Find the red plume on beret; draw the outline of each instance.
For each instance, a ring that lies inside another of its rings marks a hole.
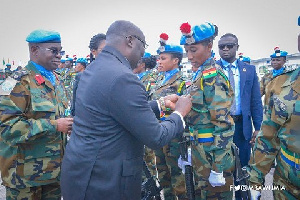
[[[167,41],[169,37],[166,33],[162,33],[160,36],[160,40],[161,39],[165,41]]]
[[[243,53],[242,52],[237,55],[241,58],[243,57]]]
[[[274,49],[275,53],[280,53],[280,49],[277,45]]]
[[[180,27],[180,29],[183,35],[191,35],[191,25],[187,22],[188,23],[183,23]]]

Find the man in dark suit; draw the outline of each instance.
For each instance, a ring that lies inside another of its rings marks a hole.
[[[230,111],[235,123],[235,129],[233,141],[238,146],[241,163],[242,166],[248,165],[250,159],[251,145],[255,140],[257,134],[260,129],[263,117],[263,111],[258,78],[254,66],[243,62],[236,58],[236,53],[239,47],[238,42],[238,38],[234,34],[228,33],[221,37],[218,43],[219,53],[221,58],[217,63],[222,67],[230,82],[235,94],[235,97]],[[252,121],[255,130],[252,134]],[[239,199],[240,195],[236,192],[236,198]]]
[[[180,137],[184,129],[183,117],[191,110],[191,97],[184,96],[178,97],[174,113],[169,116],[164,122],[159,123],[153,111],[157,111],[159,107],[164,110],[169,97],[148,103],[145,88],[138,78],[132,71],[144,53],[146,45],[144,34],[137,26],[127,21],[116,21],[109,28],[106,34],[106,45],[103,50],[98,56],[83,73],[78,88],[76,102],[76,114],[74,118],[73,130],[68,144],[63,162],[61,183],[64,200],[95,200],[102,199],[117,200],[124,199],[137,200],[141,198],[141,181],[143,150],[145,145],[151,148],[158,148],[164,146],[173,138]]]

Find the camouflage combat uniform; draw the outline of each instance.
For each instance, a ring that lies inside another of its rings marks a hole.
[[[260,90],[261,96],[265,95],[266,93],[266,87],[267,85],[271,80],[273,76],[272,73],[268,73],[266,74],[261,78],[260,83]]]
[[[232,199],[233,192],[230,189],[230,185],[233,185],[233,176],[234,164],[233,155],[231,150],[231,146],[233,142],[234,128],[234,124],[230,114],[230,109],[234,95],[231,87],[229,81],[220,66],[216,65],[214,59],[209,59],[199,69],[198,73],[194,79],[191,85],[187,88],[187,92],[192,96],[192,109],[186,117],[187,124],[190,128],[190,131],[192,143],[192,164],[194,173],[195,185],[195,195],[196,199]],[[211,170],[218,172],[222,172],[227,183],[223,186],[212,187],[208,180]]]
[[[157,171],[158,171],[158,175],[161,185],[164,189],[165,200],[171,200],[176,199],[176,195],[180,199],[185,197],[185,186],[184,177],[181,170],[178,166],[177,162],[180,155],[179,143],[177,143],[181,141],[178,139],[173,139],[169,144],[158,150],[155,150]],[[184,92],[185,88],[185,83],[182,77],[182,73],[180,71],[175,74],[169,80],[164,83],[160,80],[155,87],[154,91],[151,95],[151,100],[156,100],[162,97],[172,94],[176,94],[180,95]],[[161,120],[164,120],[164,118],[171,114],[171,111],[166,111],[161,114]]]
[[[62,77],[63,77],[63,79],[65,87],[67,94],[68,100],[71,101],[72,101],[73,93],[73,83],[75,80],[76,73],[74,69],[72,67],[71,69],[65,68],[65,70]]]
[[[5,68],[5,76],[7,77],[11,75],[12,74],[12,70],[9,68]]]
[[[67,100],[62,81],[56,75],[56,85],[54,86],[37,70],[33,63],[29,62],[25,69],[14,73],[6,79],[0,87],[0,168],[2,180],[7,190],[7,199],[22,199],[23,191],[32,193],[32,199],[38,199],[36,195],[41,192],[41,187],[45,190],[49,191],[49,197],[44,199],[60,199],[60,189],[59,185],[60,173],[60,169],[66,141],[65,135],[57,131],[57,124],[55,120],[63,116],[67,104]]]
[[[275,159],[276,159],[277,163],[274,174],[274,185],[279,187],[273,191],[274,199],[290,199],[300,199],[300,115],[300,68],[293,71],[286,71],[282,74],[273,78],[267,86],[267,92],[265,97],[264,112],[264,117],[261,129],[256,139],[253,154],[251,157],[249,170],[250,176],[250,182],[253,187],[259,187],[264,184],[264,177],[269,171]],[[286,190],[281,190],[283,186]]]

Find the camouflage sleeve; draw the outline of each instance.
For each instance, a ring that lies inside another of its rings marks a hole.
[[[56,130],[57,125],[55,120],[49,120],[49,116],[45,115],[43,118],[35,119],[29,116],[28,112],[31,108],[30,101],[31,97],[29,91],[26,86],[19,82],[15,86],[10,95],[4,95],[0,96],[0,129],[1,139],[5,142],[11,145],[15,145],[19,143],[24,143],[29,141],[37,137],[42,133],[50,134],[57,131]]]
[[[261,96],[265,95],[265,86],[264,85],[265,79],[263,76],[260,82],[260,90]]]
[[[277,133],[280,127],[281,126],[271,120],[272,112],[272,107],[265,107],[264,119],[263,120],[261,130],[258,134],[251,157],[249,163],[249,168],[248,170],[250,174],[250,180],[251,184],[260,185],[264,183],[264,178],[266,174],[270,171],[272,163],[273,163],[280,148],[280,142],[278,136],[277,138]]]
[[[212,169],[219,172],[223,171],[223,166],[226,158],[226,154],[230,154],[231,148],[231,142],[233,139],[233,123],[232,119],[229,114],[230,112],[231,102],[233,98],[233,94],[227,81],[219,74],[213,78],[205,79],[203,83],[204,92],[205,100],[208,105],[208,111],[209,109],[211,119],[210,120],[214,127],[213,135],[214,141],[211,145],[209,153],[213,159],[213,163]]]

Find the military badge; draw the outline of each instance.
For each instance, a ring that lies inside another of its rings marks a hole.
[[[35,79],[38,85],[40,85],[45,82],[44,78],[40,75],[38,73],[35,77]]]

